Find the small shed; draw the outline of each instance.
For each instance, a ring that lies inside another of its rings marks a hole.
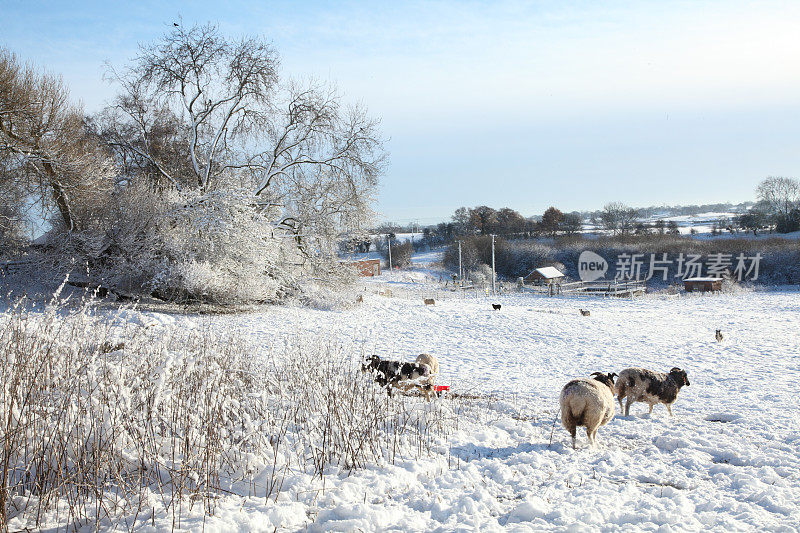
[[[549,267],[543,267],[535,269],[524,278],[524,283],[534,283],[539,284],[543,283],[548,285],[562,281],[565,275],[556,268],[551,266]]]
[[[369,277],[376,276],[381,274],[381,263],[380,259],[363,259],[365,260],[360,260],[348,262],[347,264],[355,268],[361,277]]]
[[[686,292],[718,292],[722,290],[722,278],[708,277],[695,277],[683,279]]]

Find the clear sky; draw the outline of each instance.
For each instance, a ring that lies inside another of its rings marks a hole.
[[[60,73],[89,112],[99,110],[115,91],[102,78],[104,60],[120,66],[136,53],[137,43],[155,40],[181,16],[185,25],[215,21],[229,35],[260,34],[272,41],[281,55],[283,75],[334,81],[349,100],[362,102],[383,122],[391,163],[381,186],[378,209],[384,219],[430,223],[448,218],[458,206],[512,207],[528,217],[554,205],[565,211],[598,209],[611,200],[633,205],[682,204],[753,200],[756,183],[768,175],[800,176],[800,2],[745,1],[673,2],[515,1],[359,2],[225,1],[164,2],[49,2],[0,0],[0,44],[55,73]]]

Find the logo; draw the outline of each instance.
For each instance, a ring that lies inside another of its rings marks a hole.
[[[603,257],[591,251],[583,251],[580,255],[578,261],[578,271],[580,279],[585,282],[594,281],[603,277],[604,277],[608,269],[608,263]]]

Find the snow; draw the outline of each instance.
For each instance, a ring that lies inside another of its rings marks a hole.
[[[543,278],[548,279],[564,277],[564,274],[554,267],[543,267],[534,269],[534,271],[540,274]],[[533,272],[530,273],[533,274]]]
[[[712,295],[650,295],[636,299],[580,297],[568,298],[512,293],[494,297],[445,290],[438,280],[436,251],[421,258],[420,269],[394,272],[359,283],[363,303],[344,310],[318,310],[300,307],[270,307],[244,314],[185,318],[129,310],[120,319],[145,327],[180,327],[243,332],[267,353],[297,341],[340,345],[356,366],[364,353],[411,361],[422,351],[438,356],[442,373],[438,383],[452,386],[449,394],[438,400],[458,423],[448,438],[434,439],[430,453],[417,460],[406,457],[351,472],[332,468],[319,479],[292,470],[278,499],[266,501],[245,491],[218,497],[214,516],[204,517],[200,505],[181,518],[180,529],[211,531],[430,531],[633,530],[666,531],[736,530],[795,530],[800,522],[800,415],[796,403],[800,379],[797,350],[800,341],[800,295],[795,288]],[[618,415],[598,432],[599,449],[588,448],[585,433],[579,433],[577,451],[558,420],[558,394],[566,381],[596,371],[617,372],[631,365],[666,371],[675,365],[687,370],[692,385],[681,390],[670,418],[663,405],[647,415],[647,404],[634,404],[628,417]],[[154,516],[150,510],[137,518],[143,530],[172,529],[172,518],[157,507]],[[422,398],[407,398],[411,408],[427,408]],[[425,306],[421,296],[436,294],[436,306]],[[723,330],[725,342],[715,342],[714,330]],[[590,309],[591,317],[580,316],[579,308]],[[501,311],[493,311],[490,303],[502,303]],[[392,297],[378,294],[390,287]]]
[[[284,307],[237,317],[218,317],[209,321],[219,327],[240,326],[267,343],[284,332],[300,330],[308,338],[337,339],[353,352],[410,360],[423,351],[438,355],[442,366],[441,383],[451,385],[454,392],[482,395],[482,409],[459,421],[459,429],[427,459],[371,468],[344,477],[326,476],[326,495],[315,502],[301,498],[312,531],[341,530],[524,530],[619,527],[652,530],[753,529],[793,529],[800,520],[800,413],[795,406],[799,373],[795,350],[800,343],[798,294],[794,291],[754,292],[712,296],[648,297],[637,299],[567,299],[511,294],[491,299],[440,295],[435,307],[426,307],[415,295],[388,298],[374,293],[381,282],[370,283],[363,306],[339,313]],[[635,404],[630,417],[618,416],[599,431],[600,449],[587,449],[585,435],[579,433],[579,450],[572,451],[566,431],[556,421],[559,389],[570,379],[597,370],[618,372],[627,366],[642,366],[664,371],[676,365],[687,370],[692,384],[681,391],[671,419],[662,405],[646,416],[646,404]],[[724,343],[714,342],[714,330],[721,328],[726,335]],[[579,307],[592,309],[590,319],[577,313]],[[504,304],[500,312],[491,311],[490,301]]]

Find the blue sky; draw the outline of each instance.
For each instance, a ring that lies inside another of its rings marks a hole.
[[[0,0],[0,44],[55,73],[60,73],[89,112],[99,110],[115,91],[102,78],[104,60],[120,66],[136,53],[137,43],[157,39],[180,16],[187,25],[215,20],[228,35],[261,34],[271,40],[281,55],[284,76],[315,77],[335,82],[349,100],[362,102],[383,122],[391,163],[380,190],[378,209],[384,219],[432,223],[448,218],[458,206],[513,207],[528,217],[554,205],[566,211],[598,209],[611,200],[640,205],[752,200],[757,182],[770,174],[800,177],[800,2],[514,2],[138,2],[127,6],[117,2],[69,3]]]

